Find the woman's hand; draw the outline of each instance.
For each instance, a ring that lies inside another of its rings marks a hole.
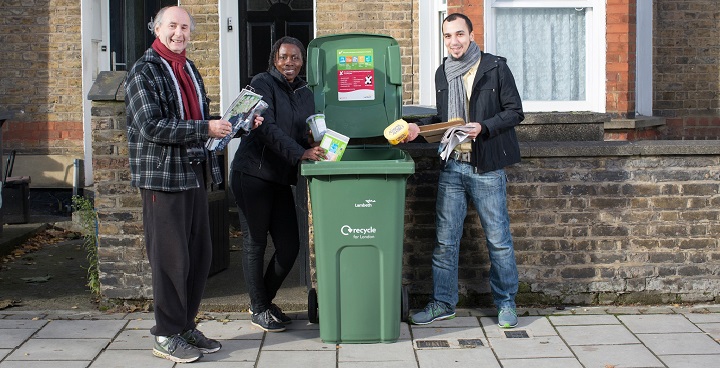
[[[301,160],[306,160],[321,161],[325,159],[326,158],[325,149],[322,148],[318,146],[317,146],[306,150],[305,151],[301,158]]]

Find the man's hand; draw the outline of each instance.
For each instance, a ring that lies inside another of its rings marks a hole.
[[[208,133],[211,138],[223,138],[229,134],[230,134],[232,130],[232,126],[230,122],[226,120],[209,120],[209,126]]]
[[[251,129],[252,130],[253,130],[259,127],[263,123],[264,119],[262,116],[258,115],[256,115],[254,121],[254,123]]]
[[[482,126],[480,123],[474,122],[470,122],[465,125],[467,126],[472,126],[473,128],[471,131],[467,132],[470,138],[474,139],[478,136],[479,136],[482,130]]]
[[[413,123],[409,123],[408,126],[408,136],[402,142],[402,143],[406,143],[415,140],[419,134],[419,128],[417,124]]]

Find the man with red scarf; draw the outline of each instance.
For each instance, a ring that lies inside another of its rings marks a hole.
[[[206,187],[206,173],[208,168],[214,183],[222,182],[221,170],[215,152],[205,150],[204,143],[209,138],[223,138],[231,132],[231,124],[224,120],[209,120],[209,103],[202,79],[192,61],[186,59],[185,51],[196,22],[182,7],[172,6],[161,9],[149,26],[156,36],[155,41],[129,72],[126,79],[126,105],[131,185],[140,188],[143,206],[143,220],[146,249],[152,272],[155,324],[150,332],[155,336],[153,354],[177,362],[191,362],[220,349],[222,345],[218,341],[205,337],[196,327],[195,321],[210,268],[212,248]],[[256,127],[263,119],[258,117],[255,121]]]

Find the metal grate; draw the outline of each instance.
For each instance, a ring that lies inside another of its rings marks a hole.
[[[529,336],[526,331],[522,330],[515,330],[513,331],[504,331],[506,338],[529,338]]]
[[[416,341],[418,349],[419,348],[449,348],[450,346],[447,340],[420,340],[420,341]]]
[[[480,346],[484,346],[483,342],[479,339],[459,339],[458,342],[461,347],[466,348],[475,348]]]

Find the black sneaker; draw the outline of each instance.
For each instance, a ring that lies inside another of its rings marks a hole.
[[[179,363],[188,363],[193,362],[203,357],[203,353],[195,347],[189,344],[179,335],[166,336],[168,337],[162,342],[158,341],[159,336],[156,336],[153,351],[153,355]]]
[[[189,344],[196,347],[198,349],[203,353],[207,354],[216,352],[220,350],[222,346],[221,343],[216,340],[208,338],[200,331],[196,329],[192,329],[185,332],[180,336]]]
[[[272,316],[275,320],[276,321],[283,324],[288,324],[292,323],[292,321],[290,317],[283,313],[283,311],[277,305],[273,303],[271,305],[269,309]]]
[[[257,313],[253,313],[251,321],[252,324],[259,327],[265,331],[270,332],[280,332],[285,330],[285,326],[274,319],[269,308],[263,312]]]

